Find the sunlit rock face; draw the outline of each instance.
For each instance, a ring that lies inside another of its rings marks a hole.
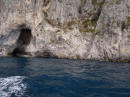
[[[16,76],[12,76],[14,77],[0,78],[0,97],[22,97],[27,87],[26,84],[23,83],[23,79],[26,77]]]
[[[0,0],[0,52],[4,55],[25,55],[32,56],[55,57],[61,58],[80,59],[87,59],[108,60],[130,60],[130,51],[129,53],[130,45],[130,0]],[[29,31],[22,31],[23,28],[30,29],[29,34],[24,33]],[[24,42],[28,44],[20,44]],[[22,46],[18,46],[18,44],[21,45]]]

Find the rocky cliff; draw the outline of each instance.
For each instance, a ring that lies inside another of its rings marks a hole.
[[[22,55],[35,56],[56,57],[60,58],[81,59],[85,59],[108,60],[130,60],[130,0],[0,0],[0,51],[4,56],[9,55]]]

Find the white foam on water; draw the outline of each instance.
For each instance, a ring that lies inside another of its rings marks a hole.
[[[13,77],[1,78],[0,79],[0,97],[11,97],[12,94],[16,96],[17,97],[22,97],[23,96],[25,91],[27,87],[27,85],[23,83],[23,79],[25,79],[25,77],[23,76],[11,76]]]

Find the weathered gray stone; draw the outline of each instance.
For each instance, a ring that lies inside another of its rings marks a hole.
[[[85,59],[108,60],[130,60],[130,4],[130,0],[0,0],[0,51],[4,56],[11,54],[16,50],[18,55],[39,56],[48,57],[48,56],[61,58],[80,59]],[[29,29],[31,33],[29,37],[29,34],[21,36],[21,33],[23,33],[22,29]]]

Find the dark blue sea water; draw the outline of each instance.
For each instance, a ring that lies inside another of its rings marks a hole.
[[[121,63],[103,62],[96,61],[74,60],[63,59],[39,58],[27,58],[7,57],[1,57],[0,60],[0,97],[130,97],[130,63]]]

